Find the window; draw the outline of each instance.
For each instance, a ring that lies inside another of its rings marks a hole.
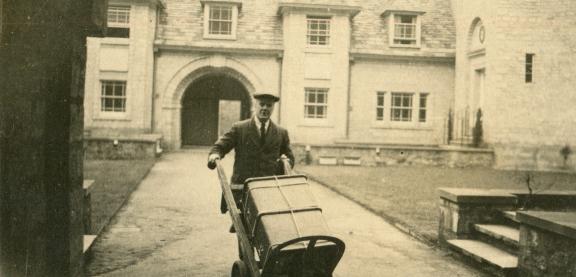
[[[421,93],[419,96],[419,112],[418,121],[421,122],[426,122],[427,118],[427,104],[428,94],[424,93]]]
[[[305,115],[304,113],[305,118],[327,118],[327,105],[328,89],[320,88],[307,88],[305,91]]]
[[[421,39],[421,16],[425,13],[421,11],[403,11],[387,10],[382,14],[389,19],[387,19],[388,25],[389,45],[393,47],[409,47],[416,48],[420,47]]]
[[[128,38],[130,31],[130,6],[117,6],[111,5],[108,7],[107,18],[107,24],[108,26],[106,35],[109,37],[121,37]]]
[[[411,124],[414,126],[422,126],[428,124],[430,114],[429,99],[430,94],[426,92],[417,93],[411,92],[385,92],[381,91],[376,93],[376,116],[375,121],[378,122],[377,125],[381,125],[394,124],[391,126],[399,125]],[[385,117],[389,108],[389,118]],[[390,123],[392,122],[397,122],[399,123]]]
[[[417,15],[394,15],[394,39],[393,44],[404,45],[417,45]]]
[[[330,44],[330,25],[331,17],[307,16],[307,45],[313,45],[326,46]]]
[[[106,112],[126,112],[126,81],[102,81],[101,100],[101,111]]]
[[[384,102],[385,92],[377,92],[377,96],[376,115],[376,120],[380,121],[384,120]]]
[[[535,54],[527,53],[525,59],[525,82],[528,83],[532,83],[533,79],[533,66],[534,58]]]
[[[412,121],[412,101],[413,93],[391,93],[391,121]]]
[[[206,3],[204,13],[204,38],[227,39],[236,39],[236,34],[238,7],[237,5],[213,4]]]
[[[209,34],[214,35],[231,35],[232,27],[232,7],[228,6],[215,6],[210,8],[209,25],[208,30],[209,28]]]

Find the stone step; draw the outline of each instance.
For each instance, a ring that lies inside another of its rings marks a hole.
[[[508,219],[514,222],[519,224],[520,222],[517,220],[516,215],[516,211],[502,211],[502,216],[503,214],[504,218]]]
[[[511,226],[494,224],[475,224],[474,226],[475,230],[492,238],[497,242],[501,242],[513,247],[513,248],[517,249],[519,244],[519,229]]]
[[[518,257],[500,249],[483,242],[475,240],[455,239],[447,241],[450,247],[471,258],[475,261],[482,264],[490,266],[490,271],[501,276],[513,276],[516,274],[518,265]]]
[[[84,235],[83,238],[84,242],[84,246],[83,253],[86,253],[90,248],[97,237],[96,235]]]

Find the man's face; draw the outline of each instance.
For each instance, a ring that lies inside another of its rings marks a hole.
[[[270,117],[274,109],[274,105],[275,103],[273,99],[268,99],[265,98],[261,99],[257,99],[256,103],[256,107],[255,111],[258,118],[262,121],[268,120]]]

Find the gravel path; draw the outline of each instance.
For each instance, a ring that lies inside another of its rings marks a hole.
[[[93,276],[229,276],[231,265],[237,258],[237,244],[235,235],[228,233],[230,217],[219,213],[220,189],[216,172],[208,170],[205,165],[207,149],[190,149],[166,154],[159,160],[128,201],[92,247],[92,259],[86,267],[88,275]],[[454,260],[442,252],[427,246],[402,233],[378,217],[351,201],[315,183],[311,183],[315,194],[323,209],[325,217],[334,234],[346,242],[346,253],[336,269],[335,276],[485,276]],[[224,161],[229,177],[231,173],[232,159],[228,157]]]

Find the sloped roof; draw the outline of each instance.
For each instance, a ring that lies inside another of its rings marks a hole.
[[[411,50],[393,48],[389,46],[387,19],[382,15],[386,10],[421,11],[422,27],[421,48],[417,53],[424,55],[432,53],[453,53],[455,46],[455,25],[451,5],[451,0],[277,0],[273,1],[251,0],[242,0],[242,16],[238,23],[237,41],[226,42],[227,47],[279,49],[283,47],[282,24],[281,15],[277,14],[281,5],[323,6],[331,7],[339,6],[341,10],[349,10],[352,17],[351,51],[354,53],[385,54],[396,51],[410,52]],[[202,12],[200,0],[189,1],[161,0],[166,2],[166,22],[159,27],[158,38],[162,40],[189,45],[222,45],[221,41],[203,41]]]
[[[362,11],[353,19],[352,42],[353,51],[366,52],[385,52],[390,49],[388,42],[388,30],[387,21],[381,14],[387,10],[397,10],[406,11],[423,12],[421,24],[422,28],[421,44],[423,49],[438,50],[445,50],[450,51],[455,49],[456,37],[455,23],[453,18],[450,0],[366,0],[362,2]]]

